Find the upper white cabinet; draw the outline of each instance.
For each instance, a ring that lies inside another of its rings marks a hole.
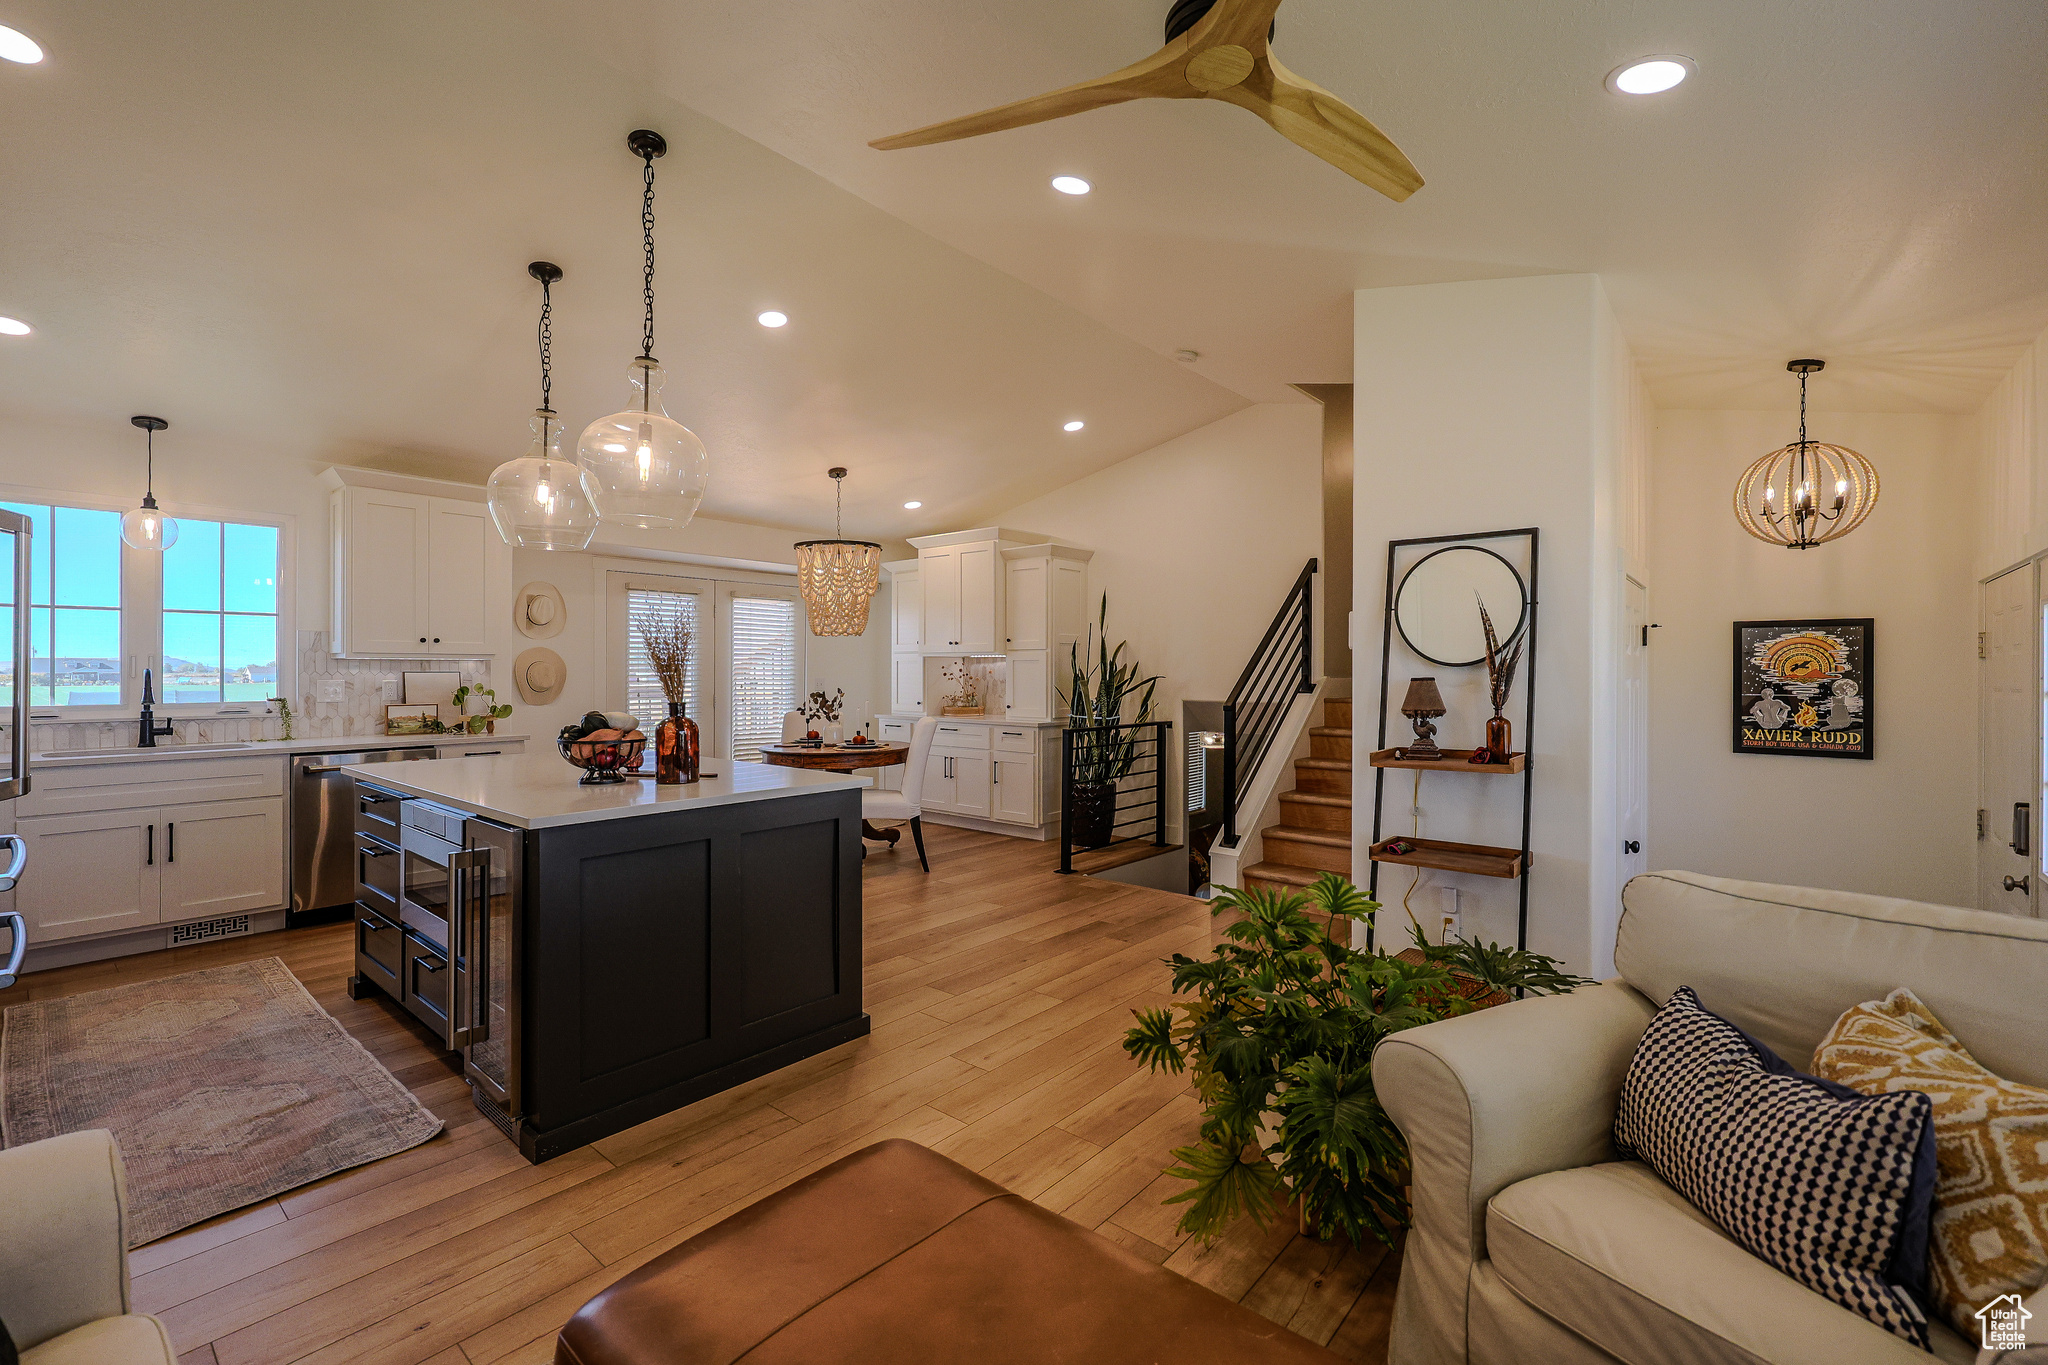
[[[928,655],[993,654],[1001,652],[1002,603],[1000,593],[998,542],[993,539],[920,548],[918,575],[923,607],[919,650]]]
[[[345,657],[482,657],[491,654],[487,626],[495,581],[502,577],[509,583],[509,553],[492,530],[484,503],[464,499],[350,484],[333,490],[330,503],[334,599],[331,652]]]
[[[1005,652],[1053,650],[1064,659],[1068,646],[1080,640],[1088,619],[1086,575],[1092,552],[1054,544],[1006,547],[1003,551],[1005,585]]]
[[[891,575],[892,625],[892,653],[916,653],[921,649],[924,612],[924,598],[918,560],[906,560],[884,565]]]

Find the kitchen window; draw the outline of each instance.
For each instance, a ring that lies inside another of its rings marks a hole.
[[[129,549],[120,538],[121,505],[82,499],[70,503],[7,499],[0,506],[30,518],[33,535],[28,703],[46,718],[88,719],[126,714],[140,703],[142,669],[154,670],[157,701],[171,714],[261,711],[267,698],[279,695],[288,620],[288,523],[197,517],[167,506],[181,527],[178,542],[162,553]],[[0,583],[0,628],[12,628],[12,582]],[[7,698],[17,679],[0,663],[0,698]]]
[[[627,709],[649,729],[666,713],[666,699],[647,657],[637,627],[660,611],[682,611],[692,625],[693,643],[687,679],[687,711],[698,722],[706,756],[757,762],[762,744],[779,741],[783,716],[798,704],[805,667],[802,606],[794,590],[776,584],[718,580],[661,573],[613,570],[605,573],[606,676],[603,680],[604,705]]]

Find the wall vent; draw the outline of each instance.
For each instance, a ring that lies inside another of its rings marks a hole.
[[[174,925],[170,929],[169,946],[174,947],[219,939],[248,935],[251,931],[250,918],[246,915],[232,915]]]

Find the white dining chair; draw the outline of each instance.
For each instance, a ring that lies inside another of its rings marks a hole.
[[[923,717],[916,721],[910,738],[905,771],[900,790],[893,791],[870,788],[862,792],[862,815],[864,820],[908,820],[923,870],[929,873],[929,863],[922,836],[920,799],[929,755],[940,722],[934,717]]]

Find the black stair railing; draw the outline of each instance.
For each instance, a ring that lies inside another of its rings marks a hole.
[[[1313,691],[1313,583],[1319,562],[1311,557],[1300,574],[1223,706],[1224,813],[1221,843],[1234,848],[1238,842],[1237,818],[1239,807],[1273,743],[1295,695]]]
[[[1073,872],[1073,854],[1143,839],[1160,848],[1166,847],[1166,748],[1172,726],[1171,721],[1146,721],[1069,727],[1062,732],[1061,783],[1061,873]]]

